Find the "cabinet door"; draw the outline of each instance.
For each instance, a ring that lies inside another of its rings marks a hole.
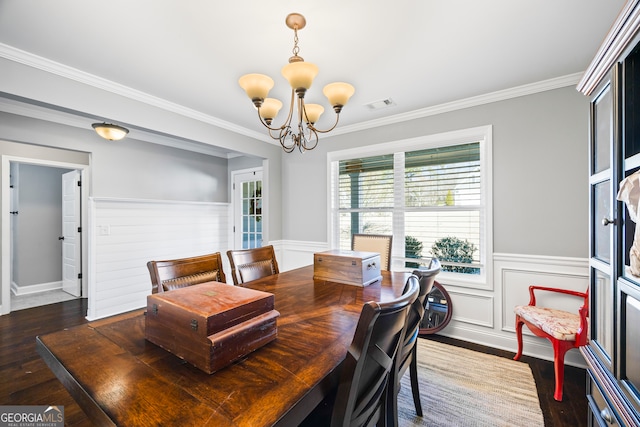
[[[620,348],[618,368],[619,372],[617,376],[620,382],[622,390],[633,407],[636,415],[640,409],[640,291],[637,285],[621,279],[619,285],[620,292],[619,297],[619,322],[620,326],[619,337]]]
[[[617,96],[615,92],[618,67],[614,67],[609,79],[603,82],[591,100],[590,189],[590,235],[591,325],[592,324],[590,342],[593,349],[609,370],[613,371],[614,343],[615,332],[614,322],[616,263],[615,243],[617,238],[616,203],[614,202],[617,189],[616,151],[616,130],[614,126],[615,121]]]
[[[622,133],[621,167],[622,177],[629,181],[624,185],[627,195],[625,202],[620,207],[620,217],[622,230],[620,246],[622,250],[621,257],[623,261],[623,268],[619,275],[626,277],[631,282],[640,283],[640,258],[638,250],[640,246],[640,240],[633,249],[636,232],[640,232],[636,224],[637,218],[630,213],[638,211],[638,194],[634,195],[632,188],[637,188],[640,184],[640,108],[640,85],[636,82],[640,82],[640,45],[637,45],[625,58],[622,64],[624,85],[622,100],[622,112],[621,119],[623,124]]]
[[[622,252],[619,256],[623,262],[618,283],[616,324],[618,328],[616,337],[617,345],[616,358],[614,362],[615,376],[622,391],[633,409],[628,413],[636,424],[640,422],[638,414],[640,410],[640,245],[640,220],[637,216],[639,201],[637,193],[634,199],[619,207],[621,224],[620,248]],[[622,160],[621,174],[632,184],[624,187],[637,189],[640,185],[640,108],[640,56],[640,40],[623,60],[623,78],[624,84],[622,100],[623,143],[621,156]]]

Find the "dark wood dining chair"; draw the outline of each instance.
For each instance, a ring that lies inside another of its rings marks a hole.
[[[152,293],[164,292],[197,284],[211,281],[226,282],[226,278],[223,271],[222,258],[220,252],[193,257],[169,260],[155,261],[150,261],[146,264],[150,274],[152,285]]]
[[[514,308],[516,319],[515,325],[518,348],[514,360],[519,360],[523,351],[522,329],[525,324],[536,336],[548,339],[552,344],[554,355],[555,386],[554,397],[555,401],[562,401],[564,373],[564,359],[567,351],[587,344],[588,340],[589,293],[570,290],[558,288],[537,286],[529,286],[530,301],[528,305],[519,305]],[[548,292],[573,296],[579,298],[582,304],[576,313],[537,305],[535,291]]]
[[[230,262],[232,278],[235,285],[241,284],[279,273],[278,265],[273,245],[258,248],[239,250],[228,250],[227,254]]]
[[[369,302],[363,306],[354,336],[343,364],[331,419],[331,427],[385,426],[386,420],[388,384],[398,349],[403,339],[409,308],[418,297],[419,285],[417,280],[411,280],[405,288],[402,295],[395,300],[383,303]]]
[[[370,234],[356,234],[358,233],[352,235],[352,242],[351,249],[355,251],[375,252],[380,254],[381,270],[390,271],[392,243],[392,235]]]
[[[414,405],[418,416],[423,417],[418,379],[417,362],[417,344],[420,327],[428,303],[427,298],[434,285],[435,279],[441,268],[439,261],[434,257],[427,269],[417,270],[409,277],[405,286],[405,293],[414,281],[419,284],[419,291],[418,296],[412,304],[407,316],[405,333],[397,354],[389,382],[390,391],[387,396],[387,406],[388,426],[398,426],[398,412],[397,397],[399,392],[401,379],[408,369],[410,373],[411,386]]]
[[[419,285],[417,280],[412,280],[403,291],[402,295],[396,299],[385,303],[369,302],[365,303],[361,311],[354,335],[344,360],[340,367],[340,375],[337,389],[323,400],[299,426],[306,427],[341,427],[384,426],[386,422],[388,384],[398,349],[404,335],[408,311],[411,305],[418,297]]]

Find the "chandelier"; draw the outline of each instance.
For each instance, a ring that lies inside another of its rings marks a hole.
[[[294,31],[294,39],[293,56],[289,58],[289,63],[282,68],[281,73],[288,81],[291,87],[291,97],[288,115],[284,123],[279,127],[271,124],[282,107],[282,102],[276,99],[267,97],[269,92],[274,87],[274,81],[268,76],[261,74],[249,74],[242,76],[239,80],[239,84],[257,109],[260,122],[268,129],[271,138],[278,140],[285,152],[290,153],[297,147],[302,152],[314,149],[318,142],[318,133],[326,133],[331,131],[337,126],[341,110],[355,91],[352,85],[342,82],[330,83],[323,88],[323,92],[336,114],[335,123],[329,129],[321,130],[314,126],[325,108],[318,104],[306,104],[304,98],[318,72],[318,66],[304,61],[299,55],[298,38],[298,31],[304,28],[306,24],[305,18],[296,12],[286,16],[286,25]],[[297,124],[294,120],[294,110]]]

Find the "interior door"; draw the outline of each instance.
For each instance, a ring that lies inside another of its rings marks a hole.
[[[262,169],[235,174],[233,182],[234,194],[234,244],[236,249],[244,249],[262,247],[264,235],[263,234],[264,215],[263,206],[263,192]]]
[[[62,227],[63,235],[61,236],[62,242],[62,272],[63,290],[68,293],[77,297],[81,296],[81,237],[80,198],[81,194],[80,179],[80,173],[77,169],[62,175]]]

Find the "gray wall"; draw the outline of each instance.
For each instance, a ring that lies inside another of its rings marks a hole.
[[[283,163],[283,239],[320,242],[327,242],[327,152],[493,124],[493,175],[494,253],[501,253],[577,257],[588,258],[588,100],[572,87],[558,89],[409,121],[328,138],[321,138],[318,148],[303,155],[293,152]]]
[[[26,156],[42,156],[43,145],[67,149],[58,151],[57,156],[64,156],[67,150],[84,152],[84,156],[91,159],[91,195],[95,197],[110,197],[213,202],[228,202],[227,183],[227,160],[221,158],[163,146],[129,138],[118,141],[108,141],[101,138],[90,129],[82,129],[0,112],[0,140],[19,142],[11,145],[11,153],[7,152],[0,147],[0,154],[8,154]]]
[[[13,280],[18,287],[39,284],[62,281],[62,245],[58,238],[62,233],[62,174],[70,170],[56,168],[23,164],[19,164],[17,170],[17,179],[12,180],[18,194],[18,215],[12,216],[12,220],[16,222],[16,231],[13,237],[15,242]]]

